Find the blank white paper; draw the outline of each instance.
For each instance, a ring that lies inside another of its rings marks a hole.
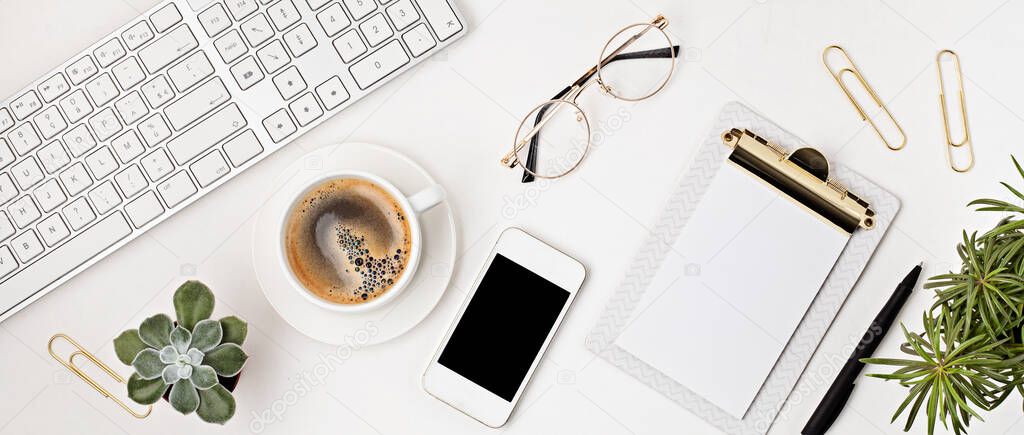
[[[722,165],[688,222],[659,268],[620,336],[614,341],[617,345],[738,419],[742,419],[849,240],[850,236],[731,163]]]

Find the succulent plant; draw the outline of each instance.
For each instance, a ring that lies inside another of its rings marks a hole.
[[[127,382],[128,396],[135,402],[145,405],[156,403],[170,390],[168,400],[174,409],[186,415],[195,412],[203,421],[224,424],[234,415],[236,404],[231,392],[220,383],[220,379],[233,377],[239,374],[248,357],[240,346],[247,335],[247,323],[233,315],[217,320],[210,319],[214,305],[214,297],[209,288],[198,281],[188,281],[178,288],[173,298],[176,314],[176,322],[166,315],[158,314],[144,320],[139,328],[125,331],[114,340],[115,353],[120,360],[136,369]]]

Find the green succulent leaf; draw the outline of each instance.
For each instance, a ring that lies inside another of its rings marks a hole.
[[[179,381],[181,378],[179,374],[179,367],[175,365],[167,365],[163,370],[161,377],[164,383],[168,385],[172,385]]]
[[[158,402],[169,387],[160,377],[149,380],[142,379],[136,372],[129,377],[127,384],[128,395],[130,399],[137,403],[144,405],[148,405]]]
[[[247,335],[247,323],[243,320],[235,316],[229,316],[219,320],[223,331],[222,343],[232,343],[242,345]]]
[[[126,365],[130,365],[137,354],[148,347],[140,338],[138,330],[134,329],[130,329],[123,332],[117,337],[113,341],[115,353],[119,360]]]
[[[205,354],[204,364],[214,368],[220,376],[228,377],[237,375],[241,370],[248,357],[238,345],[231,343],[222,344],[213,349]]]
[[[170,336],[170,342],[179,355],[185,355],[190,347],[192,337],[190,332],[186,329],[180,326],[171,331]]]
[[[190,379],[195,387],[201,390],[205,390],[210,388],[219,382],[218,381],[217,374],[214,368],[206,365],[195,366],[192,372]]]
[[[169,336],[173,328],[172,320],[164,314],[158,314],[144,320],[141,324],[139,330],[139,335],[142,341],[154,349],[160,349],[170,344]]]
[[[160,359],[162,363],[168,364],[172,364],[176,362],[179,354],[173,345],[169,345],[160,350]]]
[[[189,358],[190,364],[195,365],[200,365],[205,358],[205,354],[197,349],[192,348],[188,351],[187,355]]]
[[[213,311],[214,307],[214,296],[210,289],[204,284],[198,281],[187,281],[178,288],[173,296],[173,300],[179,326],[181,326],[191,331],[199,321],[209,318]]]
[[[136,370],[137,374],[143,379],[148,380],[159,378],[162,374],[163,368],[167,365],[161,361],[159,352],[154,349],[147,348],[138,353],[131,363],[132,367]]]
[[[232,395],[226,388],[219,384],[215,384],[212,388],[205,390],[200,390],[199,393],[201,399],[197,414],[203,421],[211,423],[223,424],[230,420],[235,413],[236,405],[235,401]]]
[[[220,344],[223,337],[223,330],[220,322],[212,319],[205,319],[197,323],[193,329],[191,347],[203,352],[206,352]]]
[[[169,398],[170,402],[174,409],[183,414],[189,414],[195,411],[199,407],[200,399],[198,392],[189,379],[181,379],[172,386]]]

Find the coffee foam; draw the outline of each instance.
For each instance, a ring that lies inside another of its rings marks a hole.
[[[390,290],[401,277],[408,264],[411,244],[411,232],[408,220],[397,201],[384,189],[371,182],[359,179],[344,178],[325,181],[309,190],[288,214],[285,230],[285,250],[289,265],[300,282],[312,293],[328,302],[344,304],[359,304],[376,298]]]

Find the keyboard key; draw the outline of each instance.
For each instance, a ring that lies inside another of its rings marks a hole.
[[[393,40],[378,50],[352,65],[350,71],[358,85],[364,90],[381,80],[408,63],[410,59],[398,40]]]
[[[267,8],[267,12],[276,27],[279,31],[283,31],[300,20],[301,16],[291,0],[282,0]]]
[[[25,263],[31,260],[43,252],[43,246],[32,230],[29,230],[16,237],[10,242],[19,260],[23,263]]]
[[[0,137],[0,169],[7,166],[14,162],[15,156],[9,145],[8,145],[7,141]]]
[[[16,164],[12,167],[11,171],[15,181],[22,190],[26,190],[44,179],[44,175],[34,157],[30,156]]]
[[[249,161],[249,160],[263,152],[264,149],[256,137],[252,130],[246,130],[245,132],[227,142],[223,147],[225,153],[233,166],[238,167]]]
[[[146,21],[140,21],[122,33],[122,37],[129,50],[134,50],[142,45],[152,39],[154,35]]]
[[[300,57],[317,46],[317,42],[314,36],[306,24],[302,24],[284,34],[283,38],[288,47],[291,51],[294,57]]]
[[[8,140],[15,150],[20,155],[25,155],[37,146],[41,144],[41,140],[30,123],[24,123],[10,132],[8,135]]]
[[[98,69],[90,56],[86,55],[73,63],[65,70],[69,79],[73,85],[78,85],[94,75],[98,72]]]
[[[456,15],[447,0],[418,0],[418,4],[426,17],[427,21],[434,30],[440,40],[444,41],[462,30],[463,26]]]
[[[367,51],[366,47],[356,29],[352,29],[333,41],[334,47],[345,63],[351,62]]]
[[[97,143],[95,139],[85,126],[80,124],[72,129],[62,137],[64,143],[75,158],[80,157],[95,147]]]
[[[17,227],[20,228],[25,228],[41,216],[40,212],[28,195],[25,195],[13,202],[8,208],[8,213]]]
[[[324,114],[318,102],[312,93],[307,93],[289,104],[289,108],[300,126],[304,126],[308,125]]]
[[[182,92],[186,90],[212,74],[214,69],[207,56],[203,51],[198,51],[168,70],[167,75],[178,91]]]
[[[279,142],[296,131],[298,130],[285,109],[281,109],[263,120],[263,124],[274,143]]]
[[[121,204],[122,200],[112,182],[108,180],[102,183],[97,187],[89,192],[88,197],[96,207],[99,214],[104,214]],[[136,193],[146,186],[144,185],[131,193]],[[136,188],[133,184],[132,189]]]
[[[344,3],[355,20],[360,20],[368,15],[375,10],[376,10],[377,6],[374,0],[344,0]]]
[[[5,240],[14,234],[16,230],[14,226],[4,212],[0,212],[0,241]]]
[[[86,170],[82,162],[75,162],[71,167],[64,171],[58,177],[70,196],[75,196],[91,186],[93,182]]]
[[[104,73],[87,84],[85,88],[89,95],[92,99],[97,108],[109,102],[120,94],[112,79],[109,74]]]
[[[70,90],[70,86],[63,73],[58,72],[54,75],[42,83],[38,88],[43,100],[49,103],[53,101],[66,93]],[[0,126],[0,131],[2,131],[2,126]]]
[[[94,116],[89,119],[89,124],[96,135],[98,141],[105,141],[121,131],[122,127],[112,108],[108,107],[99,112]]]
[[[76,89],[67,97],[63,99],[59,103],[64,112],[68,117],[68,122],[75,123],[92,113],[93,109],[82,89]]]
[[[139,64],[135,57],[131,57],[112,67],[112,72],[121,89],[128,90],[144,80],[146,75]]]
[[[37,154],[41,164],[47,173],[52,174],[66,166],[72,160],[59,141],[53,141],[39,150]]]
[[[230,63],[237,59],[247,52],[248,48],[243,41],[237,30],[232,30],[215,41],[214,45],[222,59],[226,63]]]
[[[164,113],[174,130],[180,130],[229,100],[230,95],[220,78],[215,78],[200,86],[188,94],[167,106]]]
[[[286,100],[290,99],[307,88],[306,83],[296,67],[292,66],[273,78],[274,83],[283,98]]]
[[[144,189],[148,184],[148,182],[137,165],[133,165],[114,176],[114,180],[126,198],[130,198]],[[100,204],[93,200],[101,214],[104,213]]]
[[[111,65],[116,61],[122,58],[126,55],[126,51],[118,38],[113,38],[96,49],[93,53],[101,68],[105,68]]]
[[[186,199],[197,193],[197,189],[189,176],[187,171],[179,171],[164,182],[157,186],[157,190],[164,201],[168,208],[172,208],[179,204]]]
[[[410,30],[403,35],[403,39],[414,57],[418,57],[435,47],[436,43],[433,37],[428,29],[426,24],[421,23]]]
[[[67,206],[62,209],[62,213],[66,218],[72,230],[77,231],[92,222],[96,216],[88,202],[83,196],[73,201]]]
[[[241,20],[257,10],[258,6],[255,0],[227,0],[225,3],[230,11],[235,20]]]
[[[10,128],[14,125],[14,120],[7,108],[0,107],[0,133],[4,132]]]
[[[92,172],[95,179],[99,180],[105,178],[116,170],[119,166],[112,153],[109,147],[104,146],[84,159],[87,166]]]
[[[0,285],[0,306],[11,307],[21,302],[38,291],[58,280],[69,272],[85,263],[108,248],[129,235],[132,230],[120,212],[106,218],[73,238],[63,245],[50,252],[35,263],[16,273]]]
[[[212,184],[217,180],[229,173],[230,168],[219,151],[214,151],[199,159],[190,166],[191,171],[199,185],[205,188]]]
[[[140,228],[162,214],[164,210],[157,197],[153,191],[147,191],[147,192],[124,207],[125,212],[136,228]]]
[[[279,70],[285,66],[290,62],[290,58],[285,50],[283,44],[278,40],[276,40],[257,51],[256,55],[268,73],[273,73]]]
[[[318,9],[328,3],[331,0],[306,0],[311,10],[315,10]]]
[[[8,173],[0,173],[0,204],[5,204],[17,196],[18,190],[14,184],[11,177]]]
[[[67,128],[68,124],[60,113],[56,106],[49,106],[33,118],[33,121],[36,125],[43,138],[49,140]]]
[[[175,168],[164,150],[160,148],[140,160],[142,167],[149,179],[155,182],[166,176]]]
[[[137,134],[134,131],[130,130],[111,141],[111,147],[122,163],[126,164],[144,153],[145,147],[139,139]]]
[[[5,277],[14,271],[18,268],[18,264],[8,246],[0,246],[0,278]]]
[[[395,34],[394,33],[383,14],[379,13],[361,23],[359,27],[363,34],[366,38],[371,47],[379,45]]]
[[[49,179],[39,187],[33,191],[33,195],[38,203],[43,212],[50,212],[65,202],[67,198],[55,179]]]
[[[36,229],[42,237],[43,241],[47,246],[52,247],[70,236],[70,232],[67,226],[58,214],[53,214],[42,221],[37,225]]]
[[[231,20],[220,3],[218,3],[199,13],[198,18],[201,24],[208,36],[213,37],[231,26]],[[228,4],[233,2],[228,0]]]
[[[128,124],[133,124],[144,116],[148,114],[149,110],[139,93],[134,91],[123,98],[116,102],[114,106],[121,118]]]
[[[11,102],[10,106],[15,116],[19,120],[23,120],[41,108],[42,104],[35,91],[30,90]]]
[[[139,132],[143,139],[150,148],[162,142],[171,136],[171,131],[160,114],[155,114],[138,125]]]
[[[333,3],[321,12],[317,14],[317,18],[328,37],[332,37],[339,33],[350,25],[350,21],[339,3]]]
[[[193,127],[169,142],[167,148],[176,163],[181,165],[203,153],[217,143],[229,137],[246,125],[246,120],[236,104],[230,104],[214,114],[200,122]]]
[[[161,75],[146,83],[142,88],[142,93],[151,107],[158,108],[173,98],[174,93],[166,79],[165,76]]]
[[[179,11],[175,5],[172,3],[165,6],[151,15],[150,20],[157,32],[163,32],[175,24],[181,21],[182,17]]]
[[[399,0],[398,2],[386,8],[386,12],[394,24],[396,29],[400,31],[408,27],[421,18],[410,0]]]
[[[268,40],[273,36],[274,32],[269,22],[264,14],[258,14],[241,25],[242,32],[252,47],[256,47]]]
[[[187,25],[183,25],[176,28],[142,49],[138,53],[138,57],[149,72],[154,73],[177,60],[190,51],[198,46],[198,42]]]
[[[248,56],[237,64],[232,66],[230,70],[239,87],[244,90],[251,87],[263,79],[264,75],[257,64],[255,60],[252,56]]]
[[[316,92],[320,99],[328,110],[332,110],[342,104],[350,98],[350,96],[338,76],[334,76],[315,88]]]

